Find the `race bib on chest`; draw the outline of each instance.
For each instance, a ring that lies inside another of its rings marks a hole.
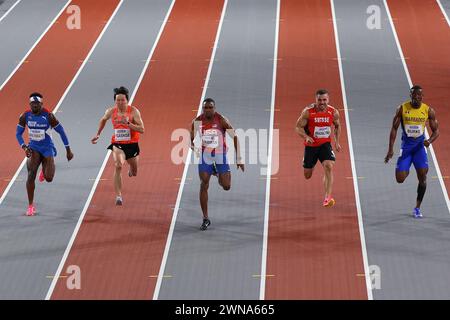
[[[204,147],[211,148],[215,148],[219,147],[219,138],[217,130],[211,129],[207,129],[209,130],[205,130],[202,136],[202,144]]]
[[[45,139],[45,130],[41,129],[29,129],[29,139],[33,141],[41,141]]]
[[[127,129],[121,128],[119,129],[115,129],[115,140],[118,141],[127,141],[131,140],[131,134],[130,129]]]
[[[314,133],[314,137],[317,138],[329,138],[331,133],[331,127],[327,126],[325,127],[315,127]]]
[[[406,134],[408,137],[412,137],[416,138],[422,135],[423,135],[424,131],[423,130],[423,126],[421,125],[410,125],[406,124],[405,127]]]

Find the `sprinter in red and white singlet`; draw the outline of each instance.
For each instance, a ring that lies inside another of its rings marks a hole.
[[[139,110],[135,107],[128,104],[128,90],[124,87],[114,88],[114,97],[115,105],[107,109],[100,121],[98,130],[96,135],[92,138],[91,143],[96,144],[108,120],[111,119],[114,131],[111,139],[111,143],[108,149],[112,150],[113,157],[115,165],[114,178],[114,183],[116,195],[116,205],[123,205],[122,190],[122,186],[121,169],[126,161],[129,165],[128,175],[132,177],[137,175],[139,152],[140,152],[138,143],[140,133],[144,133],[144,125]]]
[[[333,131],[335,138],[335,146],[337,151],[340,151],[341,147],[339,143],[340,131],[339,112],[333,107],[328,105],[329,99],[329,94],[327,90],[321,89],[316,92],[316,103],[305,108],[297,121],[296,130],[300,137],[304,139],[305,150],[303,159],[304,175],[306,179],[310,179],[317,161],[320,160],[324,169],[325,174],[324,178],[325,194],[325,198],[323,202],[323,207],[330,207],[334,205],[336,201],[331,196],[333,180],[333,175],[332,171],[335,160],[335,155],[332,149],[331,142],[331,138]]]

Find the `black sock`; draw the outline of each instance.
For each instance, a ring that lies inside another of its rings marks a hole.
[[[417,191],[418,196],[417,197],[417,201],[422,202],[422,200],[423,200],[426,189],[426,184],[421,184],[419,183]]]

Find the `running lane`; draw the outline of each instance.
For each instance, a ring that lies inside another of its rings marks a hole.
[[[188,128],[191,120],[195,114],[192,110],[198,108],[221,13],[224,4],[222,0],[185,0],[176,2],[152,58],[149,68],[144,77],[133,104],[140,109],[146,130],[140,141],[141,151],[138,177],[130,179],[124,175],[124,206],[115,207],[115,198],[112,180],[113,168],[112,157],[108,163],[101,179],[63,269],[67,270],[68,265],[78,265],[82,273],[83,281],[81,290],[68,290],[64,280],[58,281],[52,299],[151,299],[156,281],[154,275],[158,274],[179,186],[179,179],[183,171],[183,165],[175,165],[171,160],[171,152],[175,144],[171,139],[172,132],[178,128]],[[102,142],[105,146],[109,143],[110,135],[105,132]]]
[[[15,173],[24,157],[24,151],[19,147],[15,137],[16,126],[20,114],[29,107],[28,102],[30,92],[39,91],[44,95],[44,106],[50,110],[54,108],[75,75],[92,46],[99,35],[108,19],[118,4],[119,0],[107,0],[99,2],[84,0],[71,1],[71,4],[79,6],[82,13],[82,22],[81,29],[70,29],[65,25],[69,15],[63,12],[43,38],[0,92],[3,110],[2,115],[3,130],[8,133],[7,139],[3,139],[2,148],[9,151],[3,153],[0,162],[0,194],[4,193],[6,187]]]
[[[75,157],[69,164],[65,157],[65,151],[58,135],[54,133],[54,140],[59,153],[56,159],[56,174],[52,183],[38,183],[36,190],[36,206],[39,213],[33,218],[23,216],[26,205],[25,180],[26,170],[21,171],[18,179],[13,185],[5,200],[0,207],[0,238],[2,242],[0,249],[0,269],[1,287],[0,296],[4,298],[26,298],[41,299],[45,298],[76,225],[105,156],[105,148],[100,145],[92,145],[89,141],[97,129],[99,119],[106,107],[113,102],[113,88],[119,85],[127,86],[132,92],[136,85],[170,4],[169,0],[136,0],[132,1],[115,2],[114,16],[110,15],[98,22],[104,30],[90,56],[59,107],[57,116],[66,129]],[[110,132],[105,132],[105,137],[109,136]]]
[[[0,7],[0,40],[1,46],[0,73],[0,87],[15,68],[57,15],[65,6],[68,0],[44,0],[40,1],[30,0],[22,0],[4,17],[5,13],[17,0],[5,1]]]
[[[359,231],[345,121],[335,42],[331,8],[329,0],[286,0],[281,2],[277,77],[275,107],[274,130],[279,130],[280,137],[279,148],[280,155],[279,172],[272,177],[271,187],[265,299],[367,299],[361,243]],[[334,196],[337,204],[332,208],[322,208],[324,194],[322,180],[323,170],[318,162],[312,180],[306,181],[303,176],[302,160],[304,147],[303,142],[294,131],[296,121],[304,107],[315,100],[314,92],[319,88],[327,88],[330,92],[330,104],[340,109],[342,131],[341,140],[342,152],[335,152],[337,159],[334,170]]]
[[[258,299],[259,295],[261,259],[266,187],[266,161],[272,85],[277,0],[228,0],[226,11],[206,95],[215,99],[218,112],[226,116],[240,133],[240,141],[245,148],[243,155],[246,163],[245,172],[237,171],[234,158],[230,153],[232,184],[230,191],[224,191],[218,184],[217,177],[211,177],[209,191],[209,214],[212,224],[205,232],[198,230],[203,220],[198,196],[200,183],[197,164],[190,164],[180,203],[180,207],[164,274],[172,277],[163,279],[158,299]],[[229,148],[233,149],[233,144],[230,140]]]
[[[406,59],[406,63],[413,83],[421,85],[424,91],[424,101],[436,110],[438,121],[442,124],[439,138],[433,145],[448,193],[450,186],[450,150],[447,143],[450,139],[450,131],[445,129],[445,124],[450,122],[450,80],[450,27],[436,1],[432,0],[410,0],[401,4],[397,1],[387,1],[404,55]],[[443,5],[448,4],[443,0]]]
[[[335,6],[348,104],[350,109],[349,116],[352,132],[356,171],[363,178],[358,180],[369,264],[381,270],[380,285],[373,290],[374,299],[437,299],[449,297],[450,279],[446,276],[450,263],[448,248],[450,237],[446,231],[448,227],[448,212],[441,186],[436,178],[436,170],[433,160],[429,159],[430,168],[427,191],[422,207],[425,218],[419,222],[411,217],[417,194],[417,179],[413,167],[407,180],[401,185],[396,183],[394,174],[396,161],[400,145],[400,129],[396,141],[394,158],[387,166],[383,161],[388,145],[388,137],[396,107],[402,102],[408,100],[409,86],[392,30],[388,19],[381,19],[380,29],[368,28],[367,23],[370,15],[366,13],[368,6],[375,5],[380,7],[382,17],[388,17],[382,0],[366,0],[356,3],[352,0],[334,0]]]

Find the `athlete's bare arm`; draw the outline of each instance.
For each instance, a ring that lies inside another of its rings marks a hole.
[[[340,125],[340,117],[339,113],[337,109],[335,109],[333,117],[334,130],[335,138],[335,148],[338,152],[341,150],[340,141],[341,126]]]
[[[390,132],[389,141],[389,145],[387,154],[385,158],[385,163],[389,163],[388,162],[393,156],[393,147],[396,139],[397,133],[397,131],[399,127],[401,122],[402,112],[402,108],[403,107],[399,106],[396,111],[396,113],[393,120],[392,127]]]
[[[305,128],[308,122],[309,114],[308,108],[305,108],[298,119],[296,125],[295,130],[300,137],[304,139],[307,143],[313,143],[314,141],[312,137],[308,136],[306,132],[305,133]]]
[[[104,128],[107,122],[111,117],[114,109],[113,107],[106,109],[105,113],[101,119],[100,118],[99,127],[97,133],[91,140],[92,144],[96,144],[100,136],[100,135]]]
[[[49,122],[52,128],[54,128],[61,124],[60,123],[56,118],[53,113],[49,113]],[[68,160],[68,161],[72,160],[74,156],[71,150],[70,146],[67,145],[65,148],[66,148],[66,156]],[[57,131],[62,137],[61,131],[62,130],[57,130]],[[57,127],[55,130],[58,129]],[[61,127],[62,129],[62,126]],[[65,136],[65,133],[64,134]]]
[[[242,162],[242,158],[240,152],[240,146],[239,141],[234,129],[229,121],[229,120],[222,116],[221,115],[221,119],[220,119],[222,127],[226,129],[226,132],[231,136],[229,137],[233,138],[235,153],[236,151],[236,159],[237,167],[239,170],[239,168],[243,171],[245,170],[244,165]]]
[[[32,151],[25,143],[22,147],[22,148],[25,152],[26,157],[29,158],[31,155]],[[26,122],[24,114],[21,114],[19,120],[18,124],[22,127],[25,128],[26,124]]]
[[[434,109],[430,107],[429,110],[428,115],[429,125],[431,129],[432,133],[429,139],[424,141],[424,146],[427,147],[436,140],[439,136],[439,128],[438,123]]]
[[[143,134],[145,130],[144,127],[140,112],[137,108],[133,107],[132,108],[132,121],[128,122],[128,126],[131,127],[129,128],[142,134]]]

